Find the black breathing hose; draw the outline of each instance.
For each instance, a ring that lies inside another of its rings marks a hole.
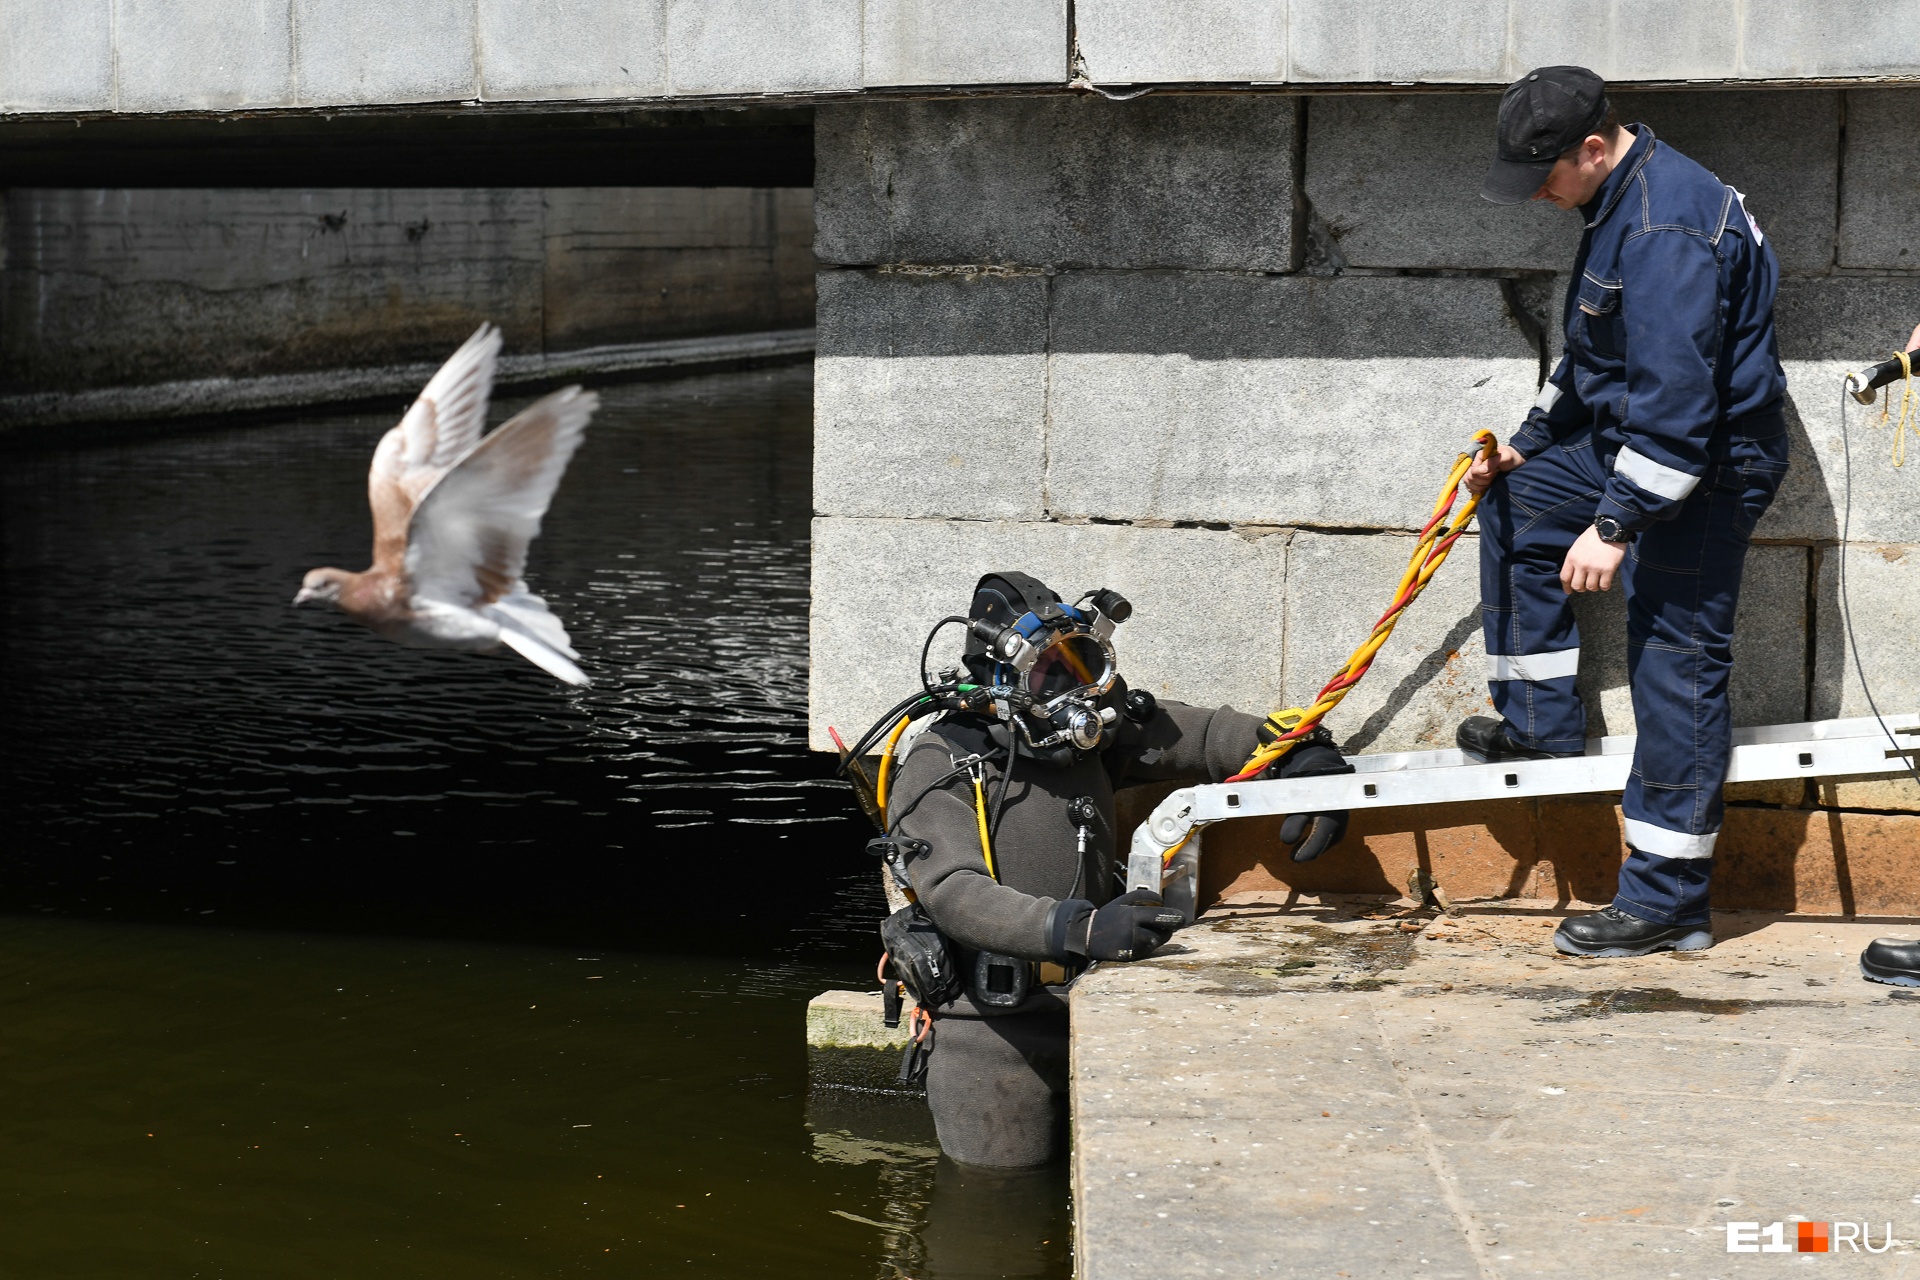
[[[835,772],[835,776],[842,776],[854,760],[862,757],[867,749],[896,722],[900,715],[907,713],[921,702],[928,699],[928,693],[917,692],[902,700],[876,720],[848,750]]]
[[[930,681],[927,671],[927,661],[933,642],[939,631],[949,624],[958,623],[963,626],[969,626],[973,620],[957,615],[949,615],[937,621],[928,633],[924,642],[919,661],[919,674],[924,694],[933,694],[937,687]]]

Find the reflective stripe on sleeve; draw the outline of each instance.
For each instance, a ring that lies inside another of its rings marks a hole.
[[[1506,680],[1543,681],[1577,675],[1580,651],[1577,647],[1566,650],[1526,655],[1488,654],[1489,679],[1496,681]]]
[[[1663,498],[1676,501],[1686,498],[1698,484],[1700,478],[1657,462],[1635,451],[1629,446],[1621,449],[1617,456],[1614,469],[1643,490]]]
[[[1642,820],[1624,819],[1625,842],[1632,848],[1651,855],[1675,859],[1701,859],[1710,858],[1719,833],[1691,834],[1663,829]]]
[[[1551,412],[1563,393],[1561,388],[1549,379],[1544,385],[1533,407],[1543,412]]]

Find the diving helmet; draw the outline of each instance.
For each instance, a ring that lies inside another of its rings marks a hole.
[[[1009,571],[989,573],[978,581],[968,613],[968,637],[963,659],[971,676],[989,694],[1000,719],[1016,726],[1028,749],[1095,750],[1118,713],[1101,701],[1115,686],[1117,674],[1112,635],[1115,625],[1131,617],[1131,604],[1117,592],[1104,588],[1089,592],[1073,605],[1064,604],[1058,595],[1031,575]]]

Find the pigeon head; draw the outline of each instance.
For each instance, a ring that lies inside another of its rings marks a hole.
[[[317,568],[304,575],[302,586],[291,603],[296,606],[316,602],[338,606],[344,584],[350,575],[345,571],[334,568]]]

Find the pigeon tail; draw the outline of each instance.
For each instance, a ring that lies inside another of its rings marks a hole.
[[[563,625],[548,609],[542,598],[527,591],[523,583],[518,583],[510,595],[478,610],[499,626],[501,641],[532,662],[568,683],[583,686],[590,684],[589,680],[571,660],[578,656]]]
[[[500,633],[501,641],[531,662],[569,684],[580,687],[590,686],[591,680],[572,661],[539,640],[512,627],[502,626]]]
[[[516,583],[512,592],[502,599],[481,607],[479,611],[501,626],[502,630],[518,630],[569,658],[577,659],[579,655],[571,645],[569,636],[563,624],[549,609],[543,598],[528,591],[524,582]]]

